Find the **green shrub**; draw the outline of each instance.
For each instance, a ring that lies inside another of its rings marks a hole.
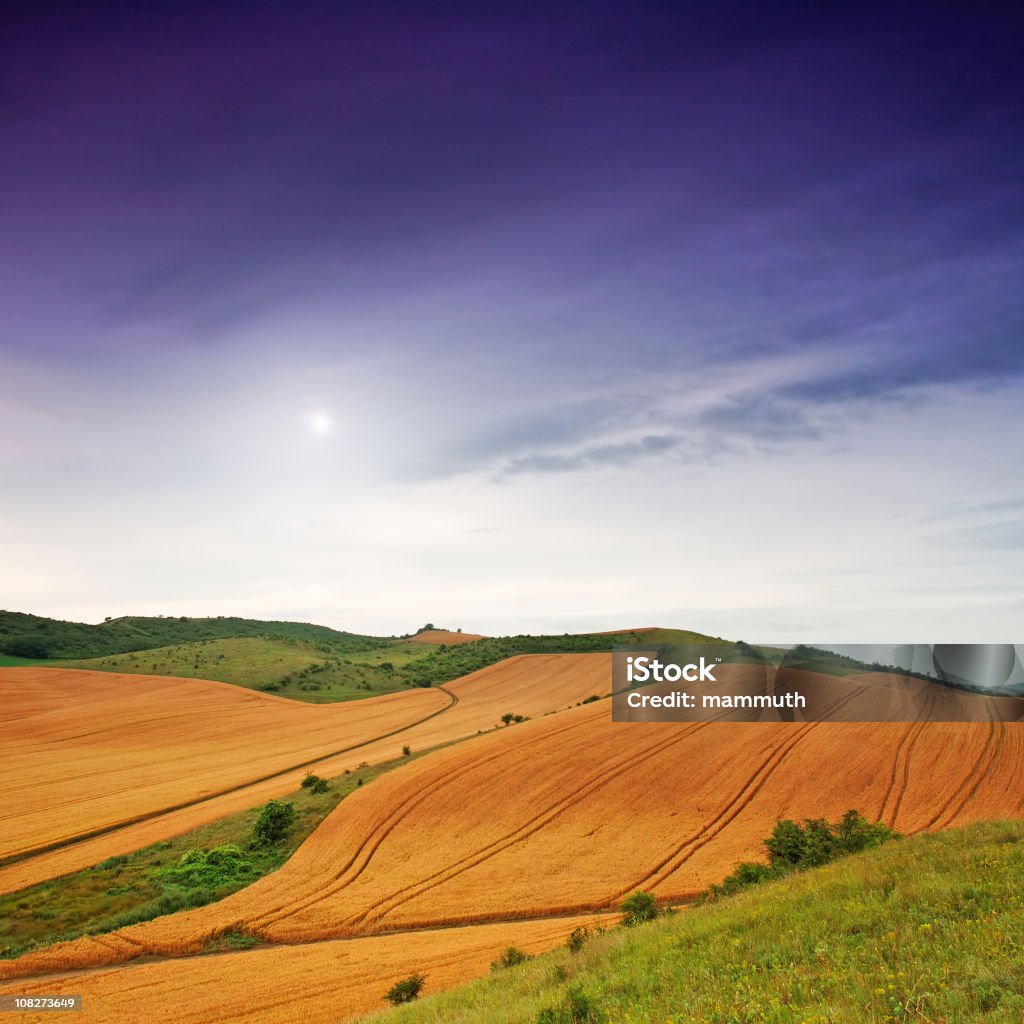
[[[570,953],[575,954],[580,952],[590,937],[590,930],[585,926],[577,926],[570,934],[566,942],[566,946]]]
[[[620,904],[620,909],[624,915],[621,923],[625,928],[656,919],[659,913],[654,896],[649,893],[636,891]]]
[[[207,889],[215,891],[223,886],[233,886],[255,879],[260,873],[250,854],[234,844],[228,844],[208,850],[192,849],[183,854],[176,863],[159,869],[156,874],[163,879],[190,891]]]
[[[414,974],[397,982],[386,994],[384,998],[395,1006],[411,1002],[418,997],[425,983],[425,974]]]
[[[845,856],[873,848],[898,837],[898,833],[880,822],[870,823],[856,810],[848,810],[837,823],[830,823],[825,819],[805,819],[802,824],[787,818],[777,821],[772,833],[764,842],[770,863],[742,862],[719,885],[712,885],[704,895],[705,900],[730,895],[746,887],[793,872],[823,865]]]
[[[772,833],[764,842],[771,864],[784,867],[803,868],[823,865],[839,857],[878,846],[896,837],[897,833],[880,822],[870,823],[856,810],[848,810],[839,822],[833,824],[824,819],[805,819],[802,825],[788,819],[778,821]]]
[[[531,959],[531,955],[523,950],[513,946],[508,946],[497,960],[491,963],[491,970],[496,971],[516,966]]]
[[[277,800],[270,800],[261,810],[252,830],[252,841],[254,845],[270,845],[281,841],[286,837],[294,825],[296,814],[294,806],[290,803]]]

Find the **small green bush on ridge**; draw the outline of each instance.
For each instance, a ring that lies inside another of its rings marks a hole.
[[[805,819],[802,824],[789,819],[779,820],[770,836],[763,841],[770,863],[742,862],[720,884],[714,884],[704,895],[705,900],[728,896],[740,890],[793,872],[821,866],[846,856],[874,848],[899,837],[898,833],[880,822],[870,823],[857,810],[848,810],[838,822],[830,823],[824,819]]]

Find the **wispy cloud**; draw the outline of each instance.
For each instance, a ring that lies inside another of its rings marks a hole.
[[[558,473],[571,472],[586,468],[624,467],[638,460],[665,454],[679,448],[682,438],[662,435],[650,435],[634,441],[588,446],[569,454],[537,454],[523,456],[513,459],[501,469],[500,476],[510,476],[527,473]]]

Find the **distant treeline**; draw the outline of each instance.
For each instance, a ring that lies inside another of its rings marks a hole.
[[[150,649],[203,640],[272,635],[328,645],[337,652],[363,650],[386,646],[391,640],[343,632],[315,624],[258,620],[227,616],[209,618],[129,616],[109,619],[99,624],[69,622],[18,612],[0,611],[0,653],[16,657],[40,659],[83,659]]]

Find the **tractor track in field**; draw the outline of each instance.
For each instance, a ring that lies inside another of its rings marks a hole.
[[[158,953],[132,942],[140,951],[135,957],[109,963],[34,972],[8,978],[0,978],[0,986],[22,983],[43,983],[48,979],[86,976],[118,970],[127,970],[172,960],[233,956],[259,950],[311,947],[326,942],[358,942],[366,940],[494,925],[553,921],[591,916],[599,918],[619,912],[613,907],[592,903],[555,908],[550,912],[532,912],[521,914],[498,913],[432,920],[417,924],[357,934],[274,941],[266,940],[246,950],[227,949]],[[232,929],[219,929],[211,938],[215,940]],[[92,936],[98,941],[110,938],[105,935]],[[102,943],[114,951],[116,947],[109,943]]]
[[[630,771],[666,750],[682,742],[708,723],[694,723],[693,725],[609,765],[604,765],[598,773],[561,799],[547,806],[505,835],[478,849],[429,876],[398,890],[343,922],[344,926],[357,926],[367,921],[378,922],[400,906],[447,882],[534,835],[551,822],[577,804],[581,798],[590,796],[608,784],[623,772]]]
[[[709,822],[679,845],[648,872],[608,898],[610,904],[630,892],[638,890],[645,886],[656,886],[664,882],[700,849],[722,832],[753,800],[796,745],[822,723],[817,721],[807,723],[793,736],[788,738],[769,752],[736,793]],[[832,704],[828,711],[834,711],[856,698],[868,688],[865,684]]]
[[[958,816],[974,796],[995,765],[1006,735],[1006,726],[1004,722],[995,718],[995,706],[990,697],[985,699],[989,701],[993,717],[990,723],[989,734],[983,747],[966,776],[951,796],[923,828],[915,830],[915,833],[937,827],[948,827]]]
[[[926,722],[918,722],[911,725],[893,763],[894,780],[899,779],[895,790],[890,789],[883,804],[883,810],[888,802],[891,793],[894,793],[893,805],[888,815],[886,823],[890,828],[894,828],[910,783],[910,771],[913,749],[924,730]],[[900,766],[899,759],[902,754],[902,763]],[[882,820],[881,812],[878,820]]]
[[[346,888],[359,878],[369,865],[383,842],[411,811],[430,796],[471,772],[507,755],[507,750],[485,751],[460,766],[449,774],[440,776],[409,795],[370,826],[369,832],[346,863],[338,870],[327,884],[298,902],[275,907],[245,924],[253,928],[268,927]],[[577,727],[579,723],[571,722],[549,732],[541,733],[523,742],[522,747],[545,742],[552,736],[558,736]]]
[[[894,825],[909,783],[909,770],[913,748],[925,726],[927,717],[931,713],[935,697],[934,693],[929,691],[926,700],[925,709],[926,713],[921,720],[909,724],[897,747],[892,764],[889,784],[878,813],[876,821],[884,821],[891,829]],[[891,798],[895,800],[892,809],[885,815]]]
[[[70,848],[93,839],[113,834],[144,822],[156,820],[166,815],[200,805],[225,796],[241,792],[249,788],[298,770],[311,767],[342,755],[405,732],[451,710],[459,703],[459,697],[444,686],[433,687],[445,693],[449,700],[448,704],[410,723],[339,749],[288,766],[224,789],[104,826],[36,847],[0,857],[0,868],[27,861],[42,855]]]

